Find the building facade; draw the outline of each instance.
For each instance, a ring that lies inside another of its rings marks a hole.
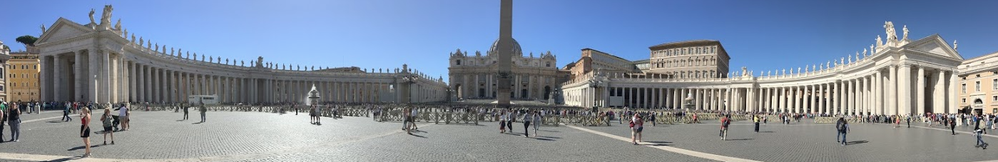
[[[189,52],[158,45],[129,33],[117,23],[112,28],[110,14],[113,9],[109,5],[104,8],[103,17],[96,23],[91,13],[91,23],[80,24],[61,17],[46,30],[36,44],[40,51],[41,101],[77,101],[103,103],[142,102],[173,103],[186,101],[189,95],[216,95],[221,103],[269,103],[292,102],[303,103],[310,88],[315,85],[319,91],[322,102],[349,103],[417,103],[446,101],[448,92],[442,78],[433,78],[408,68],[405,64],[400,68],[365,69],[361,71],[337,69],[323,70],[308,66],[282,64],[267,62],[261,57],[251,60],[239,60],[208,57]]]
[[[743,67],[740,72],[722,73],[724,77],[675,77],[651,75],[632,77],[628,74],[593,71],[562,84],[567,105],[586,107],[597,106],[643,108],[661,108],[697,110],[754,112],[781,112],[827,114],[854,114],[858,115],[881,114],[893,115],[897,114],[954,113],[960,108],[957,100],[960,71],[956,68],[964,63],[962,56],[937,34],[915,40],[909,40],[906,26],[902,38],[898,38],[892,22],[885,22],[886,42],[877,36],[877,42],[869,47],[869,54],[865,47],[862,54],[850,55],[835,62],[828,62],[795,69],[754,73]]]
[[[649,47],[650,53],[649,65],[647,69],[648,73],[662,74],[667,78],[725,78],[729,71],[728,62],[730,58],[719,41],[713,40],[694,40],[687,41],[667,43]]]
[[[10,59],[7,64],[7,84],[8,92],[7,101],[22,101],[26,102],[31,101],[39,101],[40,99],[39,68],[38,51],[36,47],[28,47],[25,51],[10,52]]]
[[[7,98],[8,95],[7,90],[8,92],[7,85],[7,78],[8,80],[7,74],[10,73],[6,70],[8,69],[7,62],[9,61],[10,57],[10,48],[1,41],[0,42],[0,99],[3,99],[3,101],[8,101]]]
[[[450,65],[448,69],[451,89],[455,90],[457,97],[461,99],[496,99],[498,96],[497,70],[498,66],[497,61],[497,55],[493,50],[487,51],[485,56],[476,51],[474,55],[468,55],[467,51],[462,51],[459,49],[450,54]],[[511,89],[513,89],[509,95],[513,100],[544,100],[548,99],[550,93],[554,91],[558,84],[559,78],[559,71],[556,64],[556,59],[554,55],[549,52],[543,53],[535,57],[533,53],[528,56],[523,56],[519,48],[514,48],[515,54],[512,58],[511,67]],[[520,47],[517,43],[515,47]],[[493,45],[492,49],[496,47]]]
[[[958,82],[959,90],[957,91],[958,97],[958,108],[963,108],[980,109],[985,113],[998,113],[998,52],[964,60],[959,67]]]

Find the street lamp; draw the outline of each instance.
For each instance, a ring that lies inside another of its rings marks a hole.
[[[411,104],[412,100],[411,96],[412,92],[411,93],[412,86],[418,79],[418,77],[417,76],[406,73],[404,73],[401,79],[403,83],[408,85],[408,91],[406,95],[407,97],[407,104]]]

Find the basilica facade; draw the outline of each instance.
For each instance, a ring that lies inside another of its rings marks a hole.
[[[549,52],[541,53],[535,56],[532,52],[527,56],[523,56],[520,46],[513,40],[514,45],[511,70],[512,81],[510,94],[498,94],[497,73],[498,64],[496,50],[496,42],[484,55],[480,52],[469,55],[467,51],[456,50],[450,54],[448,73],[451,87],[458,99],[496,99],[498,95],[506,95],[515,100],[548,100],[551,93],[555,91],[559,82],[565,80],[566,74],[560,72],[555,64],[557,61],[555,56]]]
[[[932,35],[918,39],[908,39],[908,28],[903,27],[903,37],[898,38],[892,22],[885,22],[886,40],[878,36],[875,43],[859,52],[832,62],[818,63],[811,66],[785,69],[777,71],[753,72],[744,67],[739,71],[727,72],[727,55],[721,47],[714,51],[708,44],[707,53],[724,53],[715,57],[700,57],[709,60],[705,65],[717,65],[716,73],[683,73],[687,67],[673,67],[679,65],[691,65],[690,58],[671,59],[676,50],[667,47],[664,54],[658,48],[652,47],[651,68],[622,72],[615,70],[587,70],[576,75],[569,81],[559,84],[564,92],[566,105],[585,107],[619,107],[750,112],[775,112],[867,115],[871,114],[914,115],[929,113],[954,113],[962,108],[958,99],[961,94],[958,84],[975,77],[972,73],[961,72],[958,66],[968,66],[964,59],[955,49],[955,43],[951,46],[940,35]],[[995,68],[971,68],[978,72],[993,72]],[[640,62],[635,61],[634,66],[641,66]],[[679,57],[686,56],[680,50]],[[971,99],[972,95],[961,95]],[[993,60],[988,57],[979,60]],[[993,74],[983,76],[993,78]]]

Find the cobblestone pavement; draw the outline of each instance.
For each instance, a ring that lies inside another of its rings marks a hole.
[[[911,128],[894,128],[888,124],[853,123],[847,138],[848,143],[845,147],[835,142],[836,133],[834,124],[809,124],[810,120],[803,120],[799,123],[793,122],[789,125],[771,123],[761,126],[760,133],[753,132],[753,125],[749,122],[733,122],[729,130],[727,142],[718,137],[720,125],[718,121],[706,121],[702,124],[676,125],[663,125],[653,126],[647,123],[644,128],[643,141],[662,141],[671,146],[702,152],[762,161],[977,161],[998,159],[998,150],[990,149],[984,150],[974,147],[977,138],[967,132],[961,134],[951,135],[948,129],[944,131],[919,127],[925,124],[913,124]],[[613,122],[611,127],[585,127],[585,128],[630,138],[627,123],[619,124]],[[998,141],[998,135],[983,139],[988,142]]]
[[[207,122],[199,123],[199,113],[191,113],[188,120],[181,120],[183,113],[134,111],[132,119],[132,130],[115,133],[115,145],[102,145],[102,134],[92,133],[93,158],[79,158],[83,153],[82,142],[77,133],[80,124],[78,115],[72,115],[73,122],[60,122],[61,112],[51,111],[23,116],[21,142],[0,144],[0,160],[45,161],[50,160],[121,161],[714,161],[701,155],[668,151],[654,147],[665,146],[716,155],[762,161],[976,161],[998,159],[993,149],[984,150],[972,147],[976,139],[966,132],[969,128],[958,128],[963,134],[953,135],[937,127],[927,127],[920,123],[911,128],[894,128],[886,124],[854,124],[846,147],[835,143],[834,124],[806,124],[807,120],[789,125],[773,124],[764,125],[760,133],[753,133],[749,122],[734,122],[727,141],[721,141],[717,134],[719,126],[716,121],[690,125],[646,126],[644,136],[645,145],[633,145],[618,137],[630,137],[626,123],[595,127],[541,126],[538,137],[524,138],[522,123],[515,123],[513,134],[500,134],[496,122],[484,122],[480,125],[419,123],[419,131],[410,136],[401,131],[401,122],[374,122],[370,118],[350,117],[339,119],[323,118],[323,125],[311,125],[305,112],[299,115],[250,112],[208,112]],[[96,116],[90,127],[96,131],[100,125]],[[998,141],[998,136],[989,136],[985,141]],[[5,139],[9,139],[9,130],[4,130]],[[95,113],[98,117],[103,111]]]
[[[539,138],[524,138],[522,123],[517,123],[517,134],[499,134],[497,123],[483,123],[479,125],[438,125],[430,123],[419,123],[420,131],[411,136],[401,131],[401,123],[375,122],[369,118],[347,117],[340,119],[323,118],[322,125],[310,125],[306,114],[295,115],[291,113],[282,115],[270,113],[246,112],[208,112],[207,122],[199,124],[199,114],[191,113],[188,120],[182,120],[182,113],[135,111],[132,117],[132,127],[129,131],[115,132],[115,145],[102,145],[103,139],[102,134],[91,134],[93,158],[83,160],[94,160],[125,159],[129,161],[143,159],[155,159],[173,161],[351,161],[397,161],[401,160],[434,161],[589,161],[597,160],[658,161],[664,160],[689,161],[710,161],[705,159],[636,146],[565,127],[541,127]],[[84,153],[82,141],[77,132],[80,126],[78,115],[73,115],[73,122],[60,122],[61,113],[43,113],[39,115],[25,115],[25,121],[34,120],[22,124],[22,136],[20,142],[0,144],[0,159],[11,159],[3,153],[19,155],[54,155],[59,159],[20,159],[25,160],[59,160],[76,159]],[[100,125],[96,116],[90,127],[96,131]],[[97,117],[104,112],[98,110]]]

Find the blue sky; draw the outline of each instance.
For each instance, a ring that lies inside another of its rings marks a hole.
[[[4,1],[0,12],[0,39],[15,50],[24,48],[13,40],[20,35],[40,35],[39,25],[51,26],[60,16],[79,23],[88,23],[87,14],[92,7],[97,10],[97,20],[104,4],[114,4],[113,20],[122,19],[122,26],[130,32],[159,44],[208,55],[247,61],[260,56],[271,62],[325,67],[398,68],[404,63],[429,75],[447,77],[448,54],[459,48],[463,51],[485,51],[498,36],[499,0],[436,0],[422,1],[400,0],[315,0],[267,1],[256,0],[98,1],[39,1]],[[579,59],[581,48],[592,48],[632,60],[648,59],[648,46],[669,42],[698,39],[720,40],[731,57],[732,72],[744,66],[757,72],[813,65],[851,55],[873,44],[877,35],[886,36],[882,26],[885,21],[894,21],[900,38],[901,26],[908,25],[912,40],[938,33],[950,43],[958,39],[960,53],[966,59],[998,51],[998,13],[992,11],[998,1],[733,1],[708,0],[688,1],[637,0],[632,1],[560,0],[514,0],[513,35],[522,46],[524,54],[550,51],[558,57],[558,67]]]

